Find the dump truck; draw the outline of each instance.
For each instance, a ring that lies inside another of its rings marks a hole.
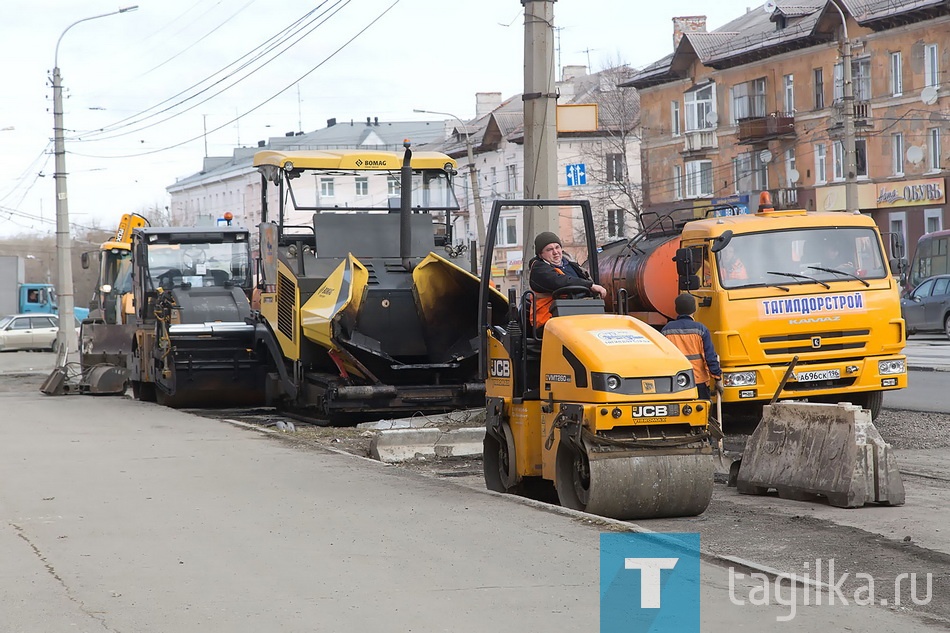
[[[694,318],[709,327],[723,369],[724,407],[756,417],[777,392],[779,399],[805,399],[818,402],[850,401],[879,414],[885,392],[906,387],[905,329],[900,310],[898,281],[892,277],[880,232],[871,218],[857,213],[816,213],[803,210],[775,210],[766,196],[756,214],[733,214],[727,209],[714,210],[715,216],[679,224],[666,215],[637,237],[608,244],[597,255],[609,309],[635,316],[658,327],[675,317],[673,301],[677,293],[685,290],[696,296],[698,308]],[[788,382],[781,381],[794,358],[798,361]]]
[[[478,380],[478,336],[476,320],[479,280],[471,271],[471,257],[453,237],[453,224],[459,208],[450,183],[457,170],[455,160],[438,152],[413,152],[407,141],[403,152],[358,150],[322,151],[260,151],[253,159],[262,176],[263,221],[260,227],[260,346],[272,355],[266,390],[267,403],[293,415],[324,423],[347,424],[369,416],[407,415],[480,406],[484,403],[484,383]],[[327,200],[302,189],[330,178],[338,189],[355,187],[357,203],[342,206],[338,197]],[[491,299],[504,317],[505,298],[495,291]],[[270,206],[273,189],[279,194],[275,216]]]
[[[706,510],[712,494],[714,468],[708,426],[711,401],[700,399],[690,361],[669,341],[651,326],[629,315],[609,313],[603,300],[592,297],[584,286],[569,286],[552,294],[551,317],[539,332],[530,314],[539,297],[529,290],[520,296],[510,289],[504,324],[497,324],[497,308],[491,300],[490,265],[499,216],[504,207],[521,207],[527,214],[540,207],[566,207],[579,210],[584,221],[586,253],[571,253],[576,261],[588,260],[591,280],[600,283],[590,202],[582,200],[494,200],[488,229],[479,302],[481,376],[486,384],[486,433],[484,441],[484,475],[487,488],[498,492],[543,495],[544,488],[553,485],[562,506],[623,520],[697,515]]]

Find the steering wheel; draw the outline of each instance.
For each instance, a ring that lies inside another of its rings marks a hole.
[[[584,296],[581,298],[599,298],[599,296],[589,287],[581,285],[569,285],[557,289],[552,292],[551,295],[553,299],[562,298],[575,298],[575,295],[579,294]]]
[[[197,265],[202,264],[206,262],[206,255],[203,249],[196,247],[187,249],[183,254],[182,260],[186,268],[195,269]]]

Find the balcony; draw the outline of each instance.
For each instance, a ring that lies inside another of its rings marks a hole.
[[[738,121],[738,143],[743,144],[753,144],[777,138],[792,137],[796,136],[794,114],[785,112],[773,112],[766,116],[745,118]]]
[[[718,148],[718,142],[715,129],[707,129],[703,130],[687,131],[684,136],[684,153],[695,153]]]
[[[797,188],[782,188],[769,190],[775,209],[798,209]]]

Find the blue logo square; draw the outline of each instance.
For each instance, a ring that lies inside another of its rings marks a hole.
[[[600,543],[600,596],[600,633],[698,633],[700,629],[700,535],[696,533],[602,533]]]

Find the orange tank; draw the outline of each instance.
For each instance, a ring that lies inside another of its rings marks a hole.
[[[609,290],[606,301],[608,310],[614,311],[621,290],[625,290],[627,297],[627,313],[655,325],[663,325],[669,320],[675,318],[674,301],[679,292],[677,286],[678,278],[673,258],[680,245],[680,236],[666,234],[639,240],[618,242],[605,246],[598,256],[598,266],[602,284]]]

